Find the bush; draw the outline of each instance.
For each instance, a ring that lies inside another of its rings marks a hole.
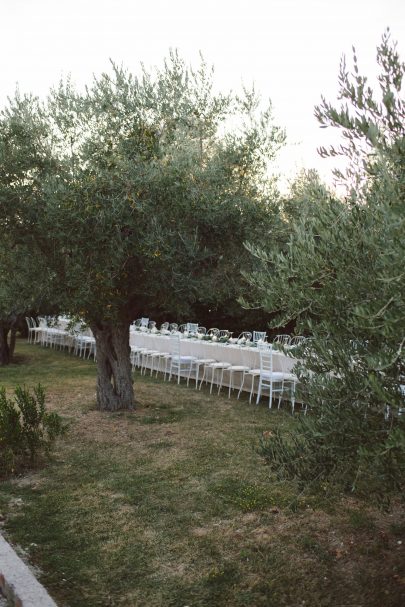
[[[297,371],[303,393],[303,402],[310,407],[310,416],[299,424],[296,436],[277,436],[265,446],[266,455],[280,473],[296,477],[303,483],[320,481],[324,487],[338,485],[349,489],[384,496],[405,486],[405,430],[403,420],[404,399],[401,390],[405,375],[405,283],[404,279],[405,234],[405,107],[401,87],[405,74],[405,66],[386,33],[376,56],[380,67],[379,88],[375,93],[366,83],[367,79],[359,75],[356,56],[352,76],[343,61],[339,77],[341,106],[337,109],[324,100],[315,112],[322,125],[341,129],[345,142],[339,149],[321,150],[324,156],[344,155],[349,162],[346,198],[342,200],[326,195],[313,180],[303,184],[298,201],[305,201],[290,216],[290,239],[284,249],[260,251],[256,246],[249,247],[257,259],[257,268],[250,277],[254,299],[270,312],[277,312],[276,322],[280,326],[295,318],[299,332],[313,337],[300,355],[303,364]]]
[[[325,404],[320,412],[299,417],[297,428],[287,434],[275,429],[271,436],[261,438],[260,450],[279,480],[289,479],[297,481],[300,488],[312,491],[340,489],[357,493],[369,497],[373,495],[383,502],[389,500],[391,494],[402,493],[405,488],[405,423],[399,423],[393,427],[390,421],[378,414],[355,406],[348,406],[336,409],[335,405]]]
[[[6,476],[16,473],[22,470],[35,465],[43,454],[49,456],[51,450],[57,437],[62,435],[65,431],[61,417],[56,412],[47,412],[45,405],[45,392],[40,383],[33,391],[33,395],[25,388],[16,386],[14,399],[7,399],[4,387],[0,388],[0,476]]]

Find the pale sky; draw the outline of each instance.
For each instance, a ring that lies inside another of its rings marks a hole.
[[[0,0],[0,104],[4,106],[7,96],[13,95],[17,82],[22,92],[31,92],[44,98],[51,85],[57,84],[61,76],[72,75],[72,79],[80,86],[89,81],[93,75],[109,69],[109,58],[137,73],[141,61],[148,67],[160,65],[171,48],[176,48],[187,62],[197,65],[200,50],[207,62],[215,66],[215,82],[221,90],[240,90],[242,82],[249,86],[253,83],[264,99],[271,99],[276,123],[286,128],[289,143],[281,154],[275,169],[290,178],[302,167],[317,168],[325,180],[330,181],[331,168],[337,164],[319,158],[315,148],[337,141],[331,129],[320,129],[313,115],[314,106],[323,94],[331,101],[336,101],[339,63],[343,53],[350,59],[352,44],[356,47],[361,73],[376,75],[376,48],[386,27],[390,27],[393,39],[398,41],[401,55],[404,60],[405,0],[148,0],[4,0]]]

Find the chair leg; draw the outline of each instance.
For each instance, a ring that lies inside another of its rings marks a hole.
[[[206,384],[207,384],[207,379],[206,377],[207,367],[208,369],[207,365],[204,365],[203,371],[203,375],[202,378],[200,382],[199,390],[201,390],[202,386],[204,379]]]
[[[197,364],[196,362],[196,369],[195,386],[196,391],[198,388],[198,383],[200,368],[200,364]]]
[[[230,399],[231,391],[232,388],[233,390],[233,373],[234,372],[230,371],[229,384],[228,395],[228,399]]]
[[[164,381],[166,381],[166,377],[168,372],[169,360],[170,359],[165,359],[165,363],[164,376]]]
[[[252,376],[252,380],[250,394],[249,400],[249,404],[251,404],[252,399],[254,391],[254,380],[255,378],[253,374]]]
[[[292,383],[291,390],[291,400],[292,410],[292,414],[294,414],[295,406],[295,383]]]
[[[256,401],[256,406],[259,402],[261,390],[261,380],[259,377],[259,382],[258,387]]]
[[[189,382],[191,375],[192,368],[192,364],[190,364],[189,371],[187,378],[187,387],[189,386]],[[197,364],[196,367],[197,369]],[[197,371],[196,372],[197,374]]]
[[[213,367],[212,372],[211,383],[210,390],[210,394],[212,394],[213,382],[214,380],[215,370]]]
[[[219,396],[222,387],[223,381],[224,370],[222,367],[220,381],[218,390],[218,394]]]
[[[245,371],[243,371],[241,380],[240,389],[239,388],[237,399],[239,399],[241,394],[244,383],[245,377]]]
[[[284,390],[284,382],[282,382],[282,385],[279,398],[278,403],[278,409],[280,409],[281,403],[282,398]]]

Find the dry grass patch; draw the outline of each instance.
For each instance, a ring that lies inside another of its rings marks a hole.
[[[147,607],[214,607],[225,605],[240,607],[354,605],[364,607],[398,607],[404,599],[403,537],[405,528],[402,505],[384,514],[371,506],[338,496],[331,502],[312,494],[298,494],[293,484],[276,483],[256,451],[260,434],[280,424],[294,424],[290,415],[224,397],[210,396],[208,392],[136,376],[136,392],[139,405],[135,412],[101,413],[94,409],[95,371],[92,362],[79,361],[62,353],[19,344],[25,363],[6,370],[8,387],[13,390],[15,383],[43,383],[48,389],[49,405],[70,420],[69,436],[60,442],[53,462],[48,467],[17,482],[2,483],[0,490],[0,506],[9,538],[24,547],[31,562],[40,565],[43,581],[62,607],[106,606]]]

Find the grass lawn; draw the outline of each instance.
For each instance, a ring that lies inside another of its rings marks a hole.
[[[38,576],[60,606],[191,607],[232,606],[260,607],[305,606],[398,607],[405,604],[405,518],[399,504],[386,514],[351,498],[336,495],[334,500],[297,493],[293,484],[275,482],[256,450],[261,432],[295,423],[289,412],[248,405],[248,400],[222,397],[136,375],[135,383],[138,406],[136,412],[107,414],[95,411],[95,365],[60,352],[18,342],[16,364],[0,369],[0,383],[11,391],[17,383],[33,386],[40,381],[46,387],[48,407],[61,413],[70,425],[68,435],[59,441],[52,461],[45,467],[20,478],[0,483],[0,520],[4,534],[37,569]]]

